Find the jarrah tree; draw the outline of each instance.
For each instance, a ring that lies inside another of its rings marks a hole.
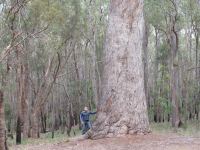
[[[111,0],[110,3],[109,19],[106,37],[103,61],[102,90],[102,95],[100,101],[99,99],[97,118],[93,126],[93,130],[88,133],[93,139],[108,137],[118,136],[128,134],[145,133],[149,133],[149,122],[147,112],[146,100],[144,86],[144,70],[142,57],[143,49],[143,44],[145,32],[145,25],[143,15],[143,0]]]

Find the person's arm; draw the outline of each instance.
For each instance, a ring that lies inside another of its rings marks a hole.
[[[97,113],[97,111],[93,112],[90,112],[91,115],[93,115]]]

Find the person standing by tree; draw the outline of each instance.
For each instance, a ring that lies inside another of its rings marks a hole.
[[[88,108],[89,107],[84,107],[84,109],[81,113],[80,115],[80,119],[82,127],[82,136],[84,134],[91,128],[90,115],[92,115],[96,114],[96,110],[95,112],[91,112]]]

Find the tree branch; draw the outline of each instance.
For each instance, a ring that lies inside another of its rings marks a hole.
[[[48,29],[48,24],[45,28],[35,33],[31,34],[28,35],[14,45],[12,44],[15,40],[16,42],[16,39],[23,33],[20,33],[16,35],[15,36],[14,38],[10,43],[1,54],[0,57],[0,63],[3,61],[12,50],[14,48],[18,46],[27,39],[27,38],[32,37],[38,34],[39,34],[47,29]]]

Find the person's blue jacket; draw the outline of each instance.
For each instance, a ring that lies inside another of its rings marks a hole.
[[[80,118],[81,122],[88,122],[90,119],[90,115],[96,114],[96,112],[92,112],[88,111],[89,112],[85,111],[82,111],[80,115]]]

